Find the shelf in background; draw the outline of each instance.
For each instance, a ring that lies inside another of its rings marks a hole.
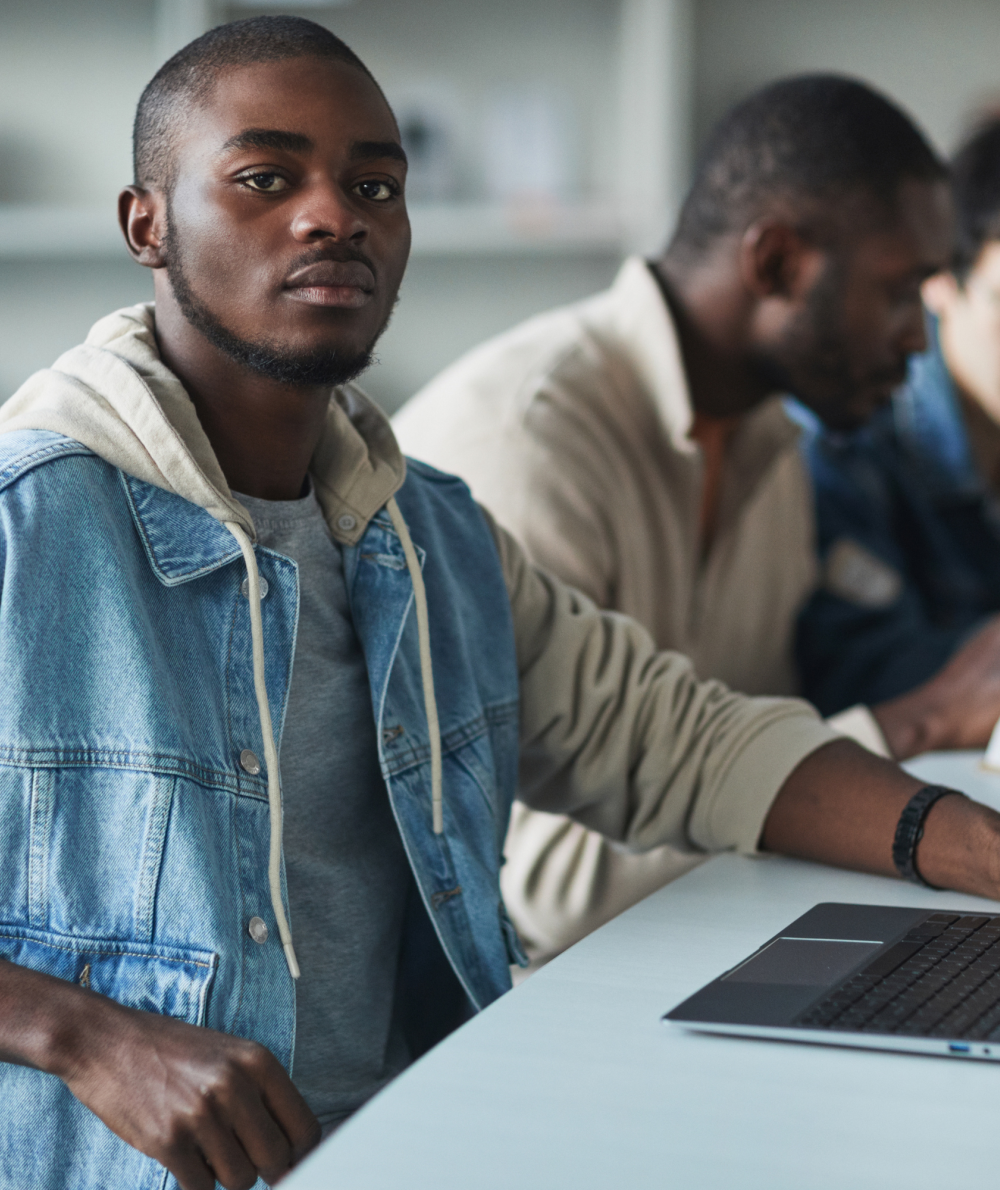
[[[566,254],[621,251],[623,242],[623,221],[612,207],[597,205],[555,205],[547,204],[512,206],[469,204],[413,206],[410,211],[413,234],[413,253],[420,256],[533,253],[537,252]]]
[[[414,256],[514,255],[528,253],[576,254],[617,253],[623,249],[624,222],[613,208],[599,205],[543,205],[510,207],[475,204],[452,204],[411,207]],[[0,205],[0,260],[125,258],[125,250],[113,209]]]

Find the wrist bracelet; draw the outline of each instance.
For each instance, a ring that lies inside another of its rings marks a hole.
[[[939,799],[949,795],[966,796],[959,791],[939,785],[927,785],[920,789],[910,799],[902,812],[895,833],[892,852],[894,863],[901,877],[924,887],[938,889],[922,877],[916,865],[916,849],[923,836],[925,821],[930,810]]]

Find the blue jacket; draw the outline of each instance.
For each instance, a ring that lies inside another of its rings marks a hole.
[[[1000,505],[974,463],[962,410],[931,324],[929,351],[911,360],[907,383],[867,427],[850,435],[825,431],[808,412],[796,406],[798,419],[807,427],[802,444],[814,484],[822,581],[800,618],[796,651],[804,693],[827,715],[858,702],[875,703],[909,690],[933,675],[984,618],[1000,609]]]
[[[91,987],[128,1005],[256,1039],[291,1066],[296,995],[275,930],[268,894],[266,773],[250,777],[238,764],[241,749],[264,753],[252,682],[248,604],[240,589],[246,572],[233,536],[202,508],[117,470],[74,440],[44,430],[0,435],[0,783],[0,957]],[[444,834],[431,832],[429,757],[411,584],[398,538],[384,512],[374,516],[357,546],[345,548],[345,574],[355,625],[368,662],[383,774],[419,891],[404,948],[419,1051],[437,1038],[427,1006],[437,1006],[439,1036],[466,1004],[481,1008],[509,987],[509,963],[518,957],[497,891],[500,855],[517,772],[518,682],[509,603],[493,537],[463,483],[413,463],[396,499],[424,559],[444,757]],[[0,1183],[4,1188],[127,1187],[132,1190],[175,1185],[162,1168],[115,1137],[51,1075],[0,1064]],[[263,606],[270,713],[280,731],[294,649],[297,608],[296,566],[276,553],[257,549],[258,566],[269,587]],[[271,938],[263,947],[251,941],[246,923],[255,914],[268,922]]]

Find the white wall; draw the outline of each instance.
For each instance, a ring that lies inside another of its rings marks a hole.
[[[995,0],[698,0],[696,24],[695,100],[696,138],[700,144],[711,125],[730,104],[776,76],[803,71],[834,70],[858,75],[887,91],[921,121],[940,149],[952,149],[971,114],[984,103],[1000,98],[1000,4]]]
[[[892,93],[922,121],[941,148],[951,148],[970,112],[1000,92],[1000,0],[696,0],[693,122],[697,141],[730,103],[775,76],[802,70],[835,69],[863,75]],[[112,218],[114,194],[129,177],[129,131],[135,100],[155,66],[153,0],[0,0],[0,202],[57,201],[70,205],[100,204]],[[462,156],[470,193],[479,185],[470,118],[495,87],[548,72],[559,79],[579,112],[579,127],[598,129],[580,147],[580,188],[593,193],[621,180],[614,158],[612,61],[611,0],[359,0],[330,21],[365,56],[388,87],[431,68],[453,74],[469,101]],[[392,324],[379,349],[380,362],[364,383],[391,409],[454,357],[483,338],[551,305],[584,296],[608,283],[618,263],[612,255],[414,259]],[[112,308],[150,296],[149,277],[122,254],[120,260],[75,260],[69,242],[62,262],[0,262],[0,398],[10,394],[25,376],[82,338],[91,323]]]
[[[0,203],[40,202],[102,207],[112,221],[117,190],[130,179],[130,128],[136,100],[156,66],[154,0],[0,0]],[[334,27],[369,63],[388,90],[436,72],[452,78],[462,99],[461,192],[468,197],[481,189],[481,163],[475,152],[474,138],[481,107],[497,89],[550,75],[567,99],[579,132],[577,182],[581,193],[600,194],[612,176],[614,67],[604,60],[614,48],[614,0],[408,0],[360,0],[354,7],[311,13]],[[391,326],[379,347],[380,362],[362,382],[391,410],[456,356],[484,338],[554,304],[579,298],[609,283],[618,263],[612,254],[534,257],[529,255],[414,260]],[[75,260],[71,241],[61,262],[0,261],[0,400],[11,394],[26,376],[81,340],[96,319],[114,308],[151,297],[150,277],[122,253],[120,259]],[[56,244],[64,233],[55,219],[49,233]],[[226,16],[246,15],[233,5]]]

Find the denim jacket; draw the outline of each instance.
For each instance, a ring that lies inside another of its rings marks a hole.
[[[796,406],[806,430],[802,445],[813,481],[823,581],[799,620],[797,652],[804,692],[827,715],[858,702],[874,703],[898,695],[931,677],[984,618],[1000,609],[1000,506],[974,461],[963,414],[931,321],[927,353],[911,358],[906,384],[866,428],[848,435],[825,431],[808,412]]]
[[[121,1002],[259,1041],[291,1066],[296,998],[271,914],[268,890],[266,772],[251,776],[240,765],[241,750],[264,756],[252,683],[248,604],[240,589],[246,572],[233,537],[201,507],[115,469],[75,441],[45,430],[0,435],[0,795],[0,957],[91,987]],[[345,549],[345,575],[356,628],[368,662],[382,771],[420,895],[412,929],[434,932],[472,1007],[482,1007],[509,987],[509,964],[517,955],[498,892],[498,868],[517,769],[518,681],[509,604],[494,539],[462,482],[413,463],[397,500],[421,554],[436,651],[436,686],[444,754],[444,834],[431,832],[428,741],[410,583],[398,538],[384,512],[374,516],[357,545]],[[121,1142],[52,1075],[0,1064],[0,1186],[161,1188],[175,1183],[158,1164]],[[258,566],[269,587],[263,604],[269,700],[276,730],[280,730],[293,658],[298,601],[295,565],[275,552],[257,549]],[[259,946],[246,930],[253,915],[269,923],[270,939]],[[410,938],[410,948],[426,966],[434,960]]]

